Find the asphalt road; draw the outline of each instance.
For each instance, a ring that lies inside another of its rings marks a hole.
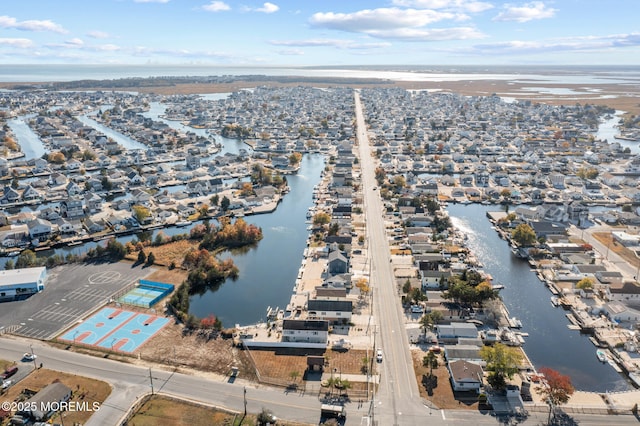
[[[374,308],[376,320],[375,345],[383,350],[383,360],[380,367],[380,387],[368,416],[382,425],[414,425],[430,413],[421,401],[413,368],[407,335],[405,331],[403,313],[398,299],[396,285],[390,260],[390,252],[383,219],[383,207],[375,178],[375,164],[368,138],[359,93],[355,94],[357,135],[359,147],[366,226],[371,267],[370,282],[373,290]]]
[[[41,342],[33,342],[19,338],[2,338],[0,340],[0,358],[10,360],[21,358],[32,344],[38,363],[43,362],[44,368],[61,371],[106,381],[113,386],[112,393],[94,414],[86,424],[90,426],[109,426],[116,425],[138,398],[151,391],[151,382],[154,391],[240,412],[244,412],[244,390],[246,386],[247,412],[258,414],[263,407],[272,410],[277,417],[316,425],[320,417],[320,403],[316,395],[306,395],[298,393],[286,393],[281,389],[258,386],[239,379],[230,384],[225,377],[204,374],[190,375],[119,362],[71,352],[51,347]]]

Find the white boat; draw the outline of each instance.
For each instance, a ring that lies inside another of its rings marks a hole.
[[[596,355],[599,361],[604,363],[605,362],[607,361],[607,357],[605,352],[599,349],[596,351]]]
[[[176,226],[180,227],[184,227],[189,226],[192,222],[188,220],[183,220],[175,223]]]

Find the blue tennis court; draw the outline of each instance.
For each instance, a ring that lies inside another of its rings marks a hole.
[[[174,286],[171,284],[162,283],[145,280],[140,280],[138,285],[133,289],[118,299],[120,303],[149,308],[151,307],[174,290]]]
[[[95,346],[116,351],[133,352],[164,327],[169,322],[169,318],[106,307],[62,335],[61,340]]]

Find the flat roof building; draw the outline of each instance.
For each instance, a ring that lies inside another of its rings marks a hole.
[[[33,268],[28,268],[8,270],[4,270],[0,271],[0,301],[13,300],[24,298],[44,290],[46,275],[46,267],[35,267]]]

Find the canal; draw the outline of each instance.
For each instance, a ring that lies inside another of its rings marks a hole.
[[[217,289],[212,289],[201,295],[195,295],[191,297],[190,313],[203,318],[212,313],[221,320],[225,327],[253,324],[266,319],[266,311],[268,306],[285,308],[291,297],[309,234],[306,216],[308,209],[313,203],[312,196],[313,188],[320,180],[321,173],[325,165],[323,156],[319,154],[304,154],[299,173],[294,175],[286,175],[291,190],[273,213],[245,217],[246,221],[262,228],[264,238],[253,248],[244,253],[223,252],[221,258],[232,258],[241,273],[236,281],[228,280]]]
[[[484,270],[492,276],[495,283],[503,284],[505,288],[499,292],[511,316],[519,318],[523,324],[522,331],[530,334],[525,339],[524,350],[537,369],[541,367],[549,367],[571,377],[573,385],[579,390],[599,392],[627,390],[633,387],[608,364],[599,363],[595,353],[596,349],[587,336],[567,327],[569,322],[563,309],[554,307],[550,302],[551,293],[530,268],[529,263],[513,256],[507,242],[501,239],[486,216],[486,212],[499,209],[495,206],[486,206],[478,204],[451,204],[447,209],[454,225],[468,236],[468,247],[484,266]]]

